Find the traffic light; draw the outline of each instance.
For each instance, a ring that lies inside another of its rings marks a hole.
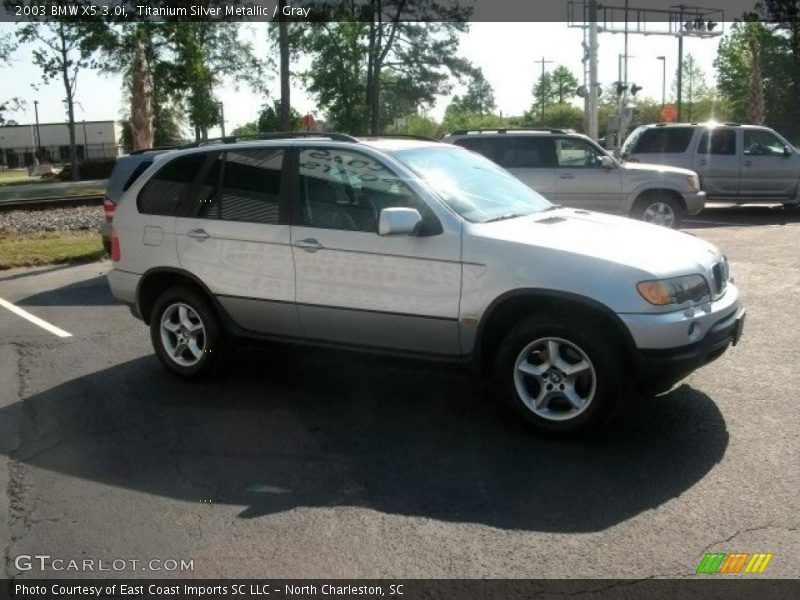
[[[637,93],[637,92],[643,89],[642,86],[639,86],[635,84],[632,84],[630,88],[630,92],[634,97]]]
[[[617,94],[617,95],[621,95],[627,88],[625,84],[622,82],[617,81],[619,82],[615,82],[615,90]]]

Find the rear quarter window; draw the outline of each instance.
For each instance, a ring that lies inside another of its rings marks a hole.
[[[190,196],[192,185],[206,160],[206,153],[188,155],[171,160],[160,169],[150,180],[146,182],[137,199],[137,206],[140,213],[145,214],[168,216],[187,216],[191,211],[191,200]]]
[[[652,154],[675,153],[682,153],[686,151],[694,133],[694,129],[690,127],[655,127],[643,130],[632,145],[629,151],[632,154]]]

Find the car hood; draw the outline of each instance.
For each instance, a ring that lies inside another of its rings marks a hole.
[[[723,256],[715,246],[695,236],[663,227],[645,223],[626,218],[576,209],[562,208],[525,217],[477,225],[482,235],[505,241],[582,256],[586,258],[628,266],[656,277],[665,277],[694,273],[706,273]]]
[[[682,168],[658,164],[641,163],[633,162],[622,162],[622,168],[631,171],[645,171],[653,173],[661,173],[667,175],[672,174],[684,176],[690,176],[695,174],[695,172],[691,170]]]

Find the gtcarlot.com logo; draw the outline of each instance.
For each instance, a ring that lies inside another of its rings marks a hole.
[[[696,571],[699,574],[736,574],[741,573],[760,574],[764,572],[772,558],[774,554],[768,553],[732,553],[728,554],[720,552],[718,553],[706,553]]]
[[[38,570],[43,571],[89,572],[126,571],[152,571],[156,572],[193,571],[194,566],[193,559],[187,559],[160,558],[144,560],[136,559],[104,559],[86,558],[76,559],[60,558],[42,554],[30,555],[23,555],[15,556],[14,565],[18,571]]]

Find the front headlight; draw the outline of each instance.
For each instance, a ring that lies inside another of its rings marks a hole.
[[[701,185],[700,187],[699,177],[695,174],[692,175],[686,178],[689,185],[693,190],[697,192],[701,191]]]
[[[700,275],[690,275],[660,280],[641,281],[637,285],[637,290],[641,296],[651,304],[663,306],[683,303],[689,301],[696,303],[710,300],[710,289],[705,278]]]

